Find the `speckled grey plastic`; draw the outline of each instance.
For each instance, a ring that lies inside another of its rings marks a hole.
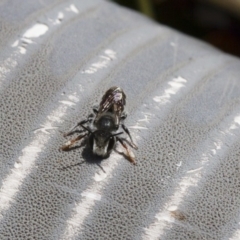
[[[154,22],[136,13],[106,1],[99,0],[45,1],[29,1],[5,0],[0,3],[1,36],[0,47],[0,176],[1,180],[0,197],[0,239],[45,239],[49,240],[86,239],[172,240],[183,239],[240,240],[240,167],[239,163],[240,153],[240,62],[237,58],[227,55],[212,47]],[[84,147],[65,152],[58,150],[67,141],[61,132],[65,132],[92,112],[92,106],[98,103],[106,90],[115,85],[122,87],[126,93],[128,117],[125,122],[139,148],[135,151],[137,166],[131,165],[123,156],[113,152],[110,157],[99,162]]]

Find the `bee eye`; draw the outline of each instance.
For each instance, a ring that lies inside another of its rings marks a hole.
[[[94,136],[92,134],[89,138],[89,145],[92,150],[93,148],[94,140]]]
[[[112,136],[109,138],[108,151],[111,151],[113,148],[115,144],[115,141],[113,137]]]

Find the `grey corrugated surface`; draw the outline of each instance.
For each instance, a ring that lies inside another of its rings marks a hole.
[[[25,1],[20,4],[16,1],[1,1],[0,8],[1,15],[0,88],[1,97],[0,112],[1,133],[0,148],[1,165],[0,216],[0,239],[240,239],[239,225],[240,185],[239,163],[240,103],[240,61],[206,45],[148,20],[137,14],[101,0],[81,1]],[[101,162],[102,170],[96,163],[92,163],[85,151],[81,148],[66,152],[59,151],[59,147],[66,141],[59,131],[66,131],[77,122],[85,118],[107,89],[115,85],[121,86],[127,94],[127,104],[129,115],[126,121],[139,148],[135,153],[139,165],[133,166],[120,155],[114,153],[107,159]],[[81,162],[86,158],[89,163],[73,166]]]

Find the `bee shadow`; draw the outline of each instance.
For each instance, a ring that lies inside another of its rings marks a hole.
[[[60,168],[60,170],[66,170],[74,167],[79,166],[85,163],[86,164],[95,164],[105,173],[106,173],[102,166],[101,167],[101,163],[104,159],[108,158],[108,156],[104,158],[96,155],[94,154],[93,153],[89,147],[84,143],[77,146],[75,146],[64,151],[67,152],[73,151],[75,150],[83,147],[82,155],[83,161],[79,162],[75,164],[70,165]]]

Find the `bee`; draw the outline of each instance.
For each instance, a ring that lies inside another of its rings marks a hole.
[[[78,123],[68,132],[63,136],[68,136],[75,132],[77,127],[81,126],[81,134],[76,137],[76,138],[69,141],[64,144],[61,149],[65,151],[70,149],[72,145],[76,142],[82,139],[86,138],[89,146],[91,150],[94,154],[103,158],[109,157],[109,156],[114,149],[119,153],[116,149],[116,143],[119,142],[123,146],[126,151],[125,157],[132,163],[136,165],[135,157],[131,150],[130,151],[129,146],[137,150],[137,146],[133,142],[131,135],[127,127],[125,126],[124,121],[126,119],[127,115],[124,109],[126,102],[126,96],[123,90],[119,87],[114,86],[107,90],[103,96],[98,106],[93,107],[93,113],[89,115],[87,119],[83,120]],[[129,136],[130,141],[125,138],[118,136],[123,134],[125,132]],[[124,132],[119,131],[120,126]]]

